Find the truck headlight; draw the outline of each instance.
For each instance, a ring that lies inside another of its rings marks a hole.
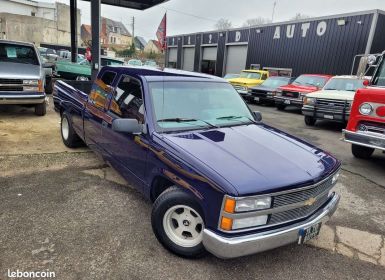
[[[264,215],[260,216],[253,217],[238,219],[234,219],[232,224],[232,228],[233,230],[238,229],[252,227],[264,225],[266,225],[268,216],[267,215]]]
[[[235,208],[235,212],[243,212],[259,210],[270,208],[271,204],[271,197],[263,197],[265,198],[260,198],[256,199],[252,198],[248,198],[237,200],[236,199]]]
[[[332,179],[332,183],[333,185],[337,182],[340,175],[340,174],[338,171],[337,173],[333,175]]]
[[[367,103],[362,103],[364,104],[361,104],[359,108],[359,112],[363,115],[369,115],[373,112],[373,108],[371,104]]]
[[[282,91],[281,90],[277,90],[276,92],[276,96],[281,97],[282,95]]]
[[[314,106],[315,104],[316,99],[311,97],[305,97],[304,100],[304,105],[307,105]]]
[[[267,95],[270,96],[275,96],[276,94],[276,92],[267,92]]]
[[[23,85],[28,86],[36,86],[37,88],[39,80],[23,80]]]

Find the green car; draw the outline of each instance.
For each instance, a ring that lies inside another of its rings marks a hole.
[[[61,60],[56,62],[56,75],[62,79],[71,80],[90,80],[91,76],[91,65],[88,60],[83,60],[76,63],[73,63],[67,60]],[[101,57],[101,66],[123,65],[124,61],[117,59],[105,57]]]

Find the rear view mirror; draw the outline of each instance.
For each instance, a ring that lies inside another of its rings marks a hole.
[[[255,121],[260,122],[262,121],[262,114],[258,111],[254,111],[253,113]]]
[[[112,130],[118,132],[130,133],[135,134],[139,134],[143,132],[143,125],[138,123],[139,122],[135,119],[115,119],[112,123]]]

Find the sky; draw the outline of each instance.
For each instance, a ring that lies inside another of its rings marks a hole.
[[[169,1],[144,11],[140,11],[104,5],[102,5],[102,16],[121,21],[128,29],[131,33],[132,28],[131,25],[132,17],[135,16],[135,36],[141,36],[148,40],[156,38],[155,33],[162,18],[166,11],[168,20],[167,32],[169,36],[174,35],[207,31],[214,30],[214,25],[218,19],[223,18],[231,20],[233,27],[241,27],[246,20],[251,18],[262,17],[271,19],[273,10],[274,2],[276,2],[274,18],[274,22],[280,22],[289,20],[298,13],[304,14],[313,17],[324,16],[368,10],[377,9],[385,10],[385,0],[276,0],[169,0]],[[82,18],[82,23],[90,24],[90,6],[89,2],[78,0],[78,6],[81,10]],[[69,4],[69,0],[56,0],[59,2]],[[39,0],[47,2],[56,2],[53,0]]]

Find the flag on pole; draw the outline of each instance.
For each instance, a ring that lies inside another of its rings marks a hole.
[[[162,50],[164,50],[166,47],[166,33],[167,19],[167,15],[166,12],[160,24],[156,33],[156,35],[157,37]]]

